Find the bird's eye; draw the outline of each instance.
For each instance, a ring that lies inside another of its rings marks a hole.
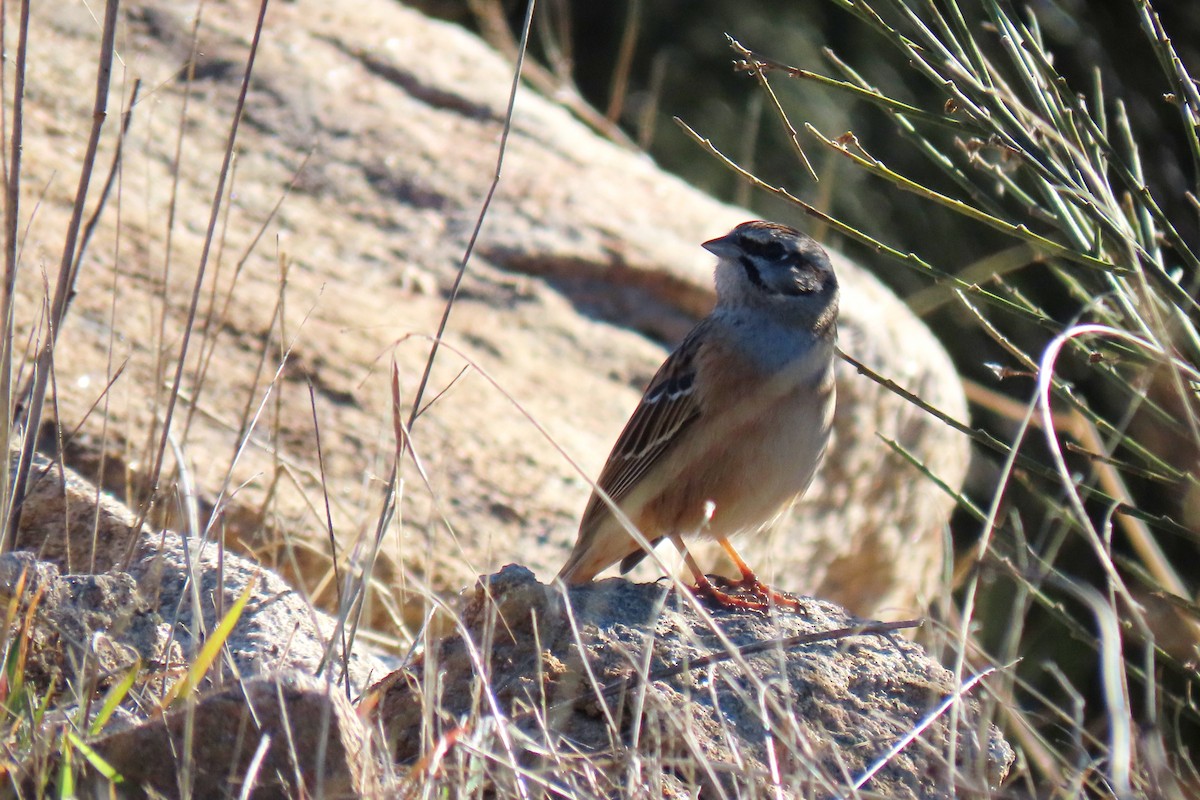
[[[761,253],[764,258],[773,261],[777,261],[783,258],[785,254],[785,248],[779,241],[770,241],[762,248]]]

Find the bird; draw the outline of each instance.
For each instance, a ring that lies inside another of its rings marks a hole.
[[[780,223],[758,220],[740,223],[727,234],[701,245],[718,259],[715,270],[716,303],[710,314],[696,325],[654,375],[609,455],[582,515],[575,546],[557,577],[568,586],[585,584],[617,562],[623,575],[648,555],[612,512],[611,500],[653,546],[667,538],[678,549],[695,582],[694,593],[728,607],[770,608],[770,604],[795,601],[765,586],[731,545],[730,537],[766,529],[807,490],[828,446],[835,404],[834,357],[836,351],[839,286],[827,253],[812,237]],[[687,550],[683,537],[714,538],[730,557],[742,576],[729,593],[715,585]]]

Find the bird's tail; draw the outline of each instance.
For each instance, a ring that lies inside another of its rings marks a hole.
[[[579,585],[589,582],[612,562],[604,563],[596,557],[595,551],[581,540],[575,547],[567,561],[558,573],[557,578],[568,585]]]
[[[569,586],[587,583],[608,567],[622,561],[622,572],[627,571],[624,561],[644,553],[631,536],[613,520],[607,523],[582,530],[572,552],[557,577]]]

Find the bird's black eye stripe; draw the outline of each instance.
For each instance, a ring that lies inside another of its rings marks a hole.
[[[763,280],[761,274],[751,258],[747,256],[741,256],[739,260],[752,284],[753,284],[762,291],[770,293],[770,289]]]
[[[742,250],[750,255],[770,261],[780,261],[787,253],[786,247],[779,241],[774,238],[764,242],[748,237],[744,237],[740,244]]]

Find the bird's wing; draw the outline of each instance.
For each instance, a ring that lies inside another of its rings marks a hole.
[[[618,439],[602,471],[597,483],[615,502],[620,503],[701,414],[697,383],[697,361],[707,337],[706,330],[710,324],[706,321],[695,328],[684,341],[665,361],[649,384],[641,400]],[[589,530],[607,511],[607,507],[598,494],[593,493],[581,521],[581,531]]]

